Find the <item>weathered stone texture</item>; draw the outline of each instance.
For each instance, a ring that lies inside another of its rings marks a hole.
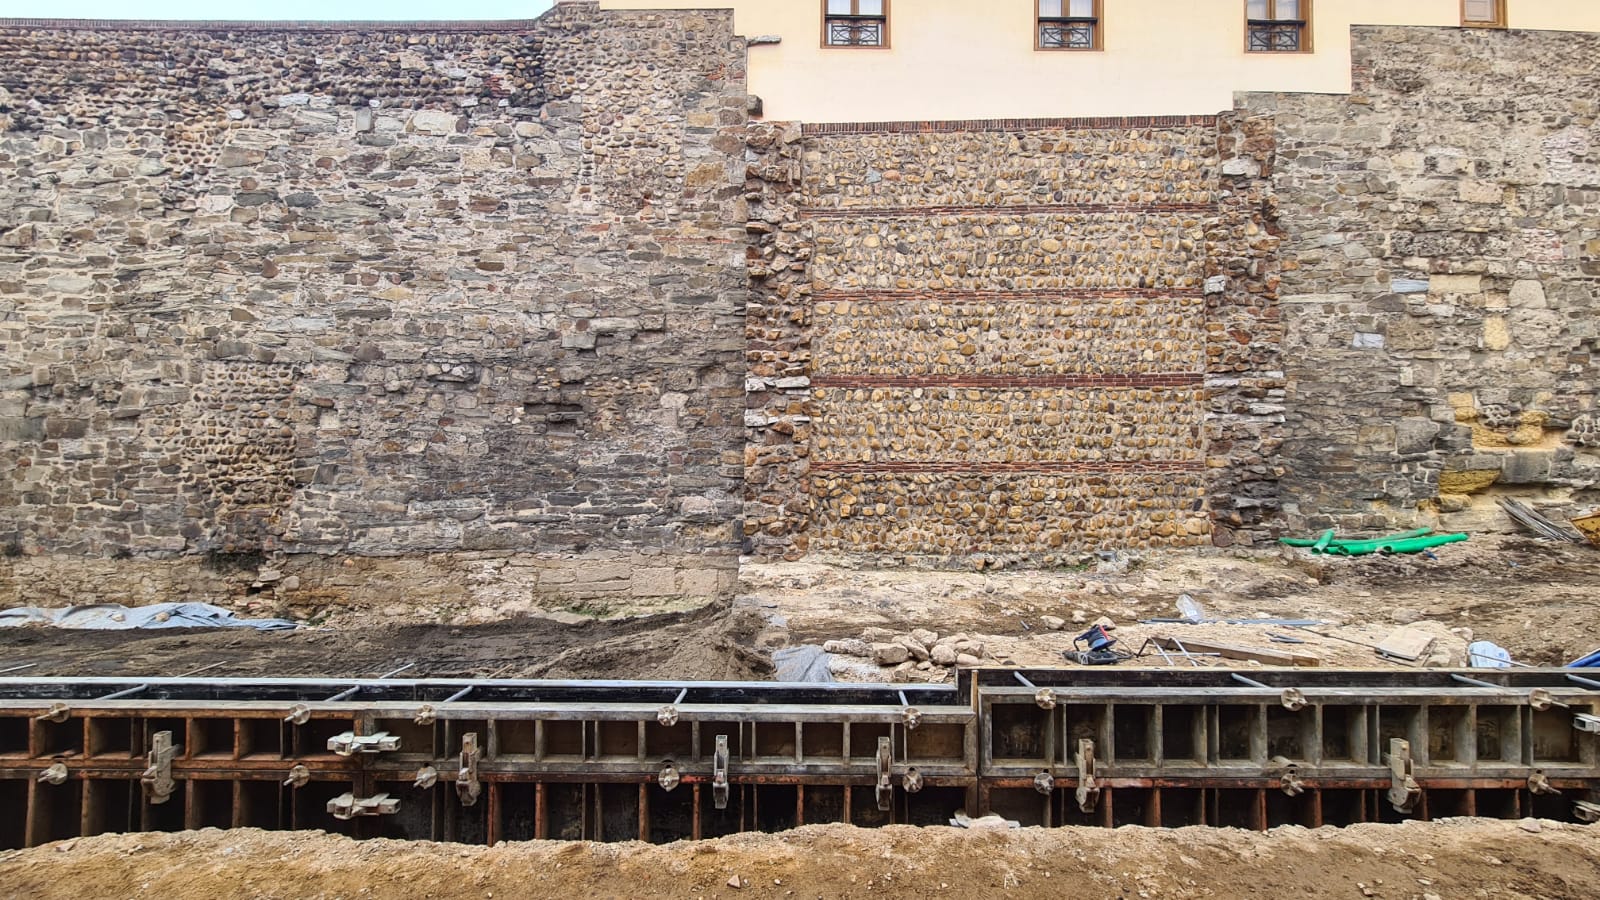
[[[817,288],[828,290],[881,290],[1198,289],[1203,281],[1203,227],[1200,215],[1189,213],[1145,212],[1008,215],[973,212],[922,217],[874,216],[817,219],[811,225],[817,250],[810,269]]]
[[[1197,128],[1145,129],[1132,128],[1003,130],[984,129],[942,130],[936,132],[827,134],[825,143],[815,143],[804,155],[805,206],[811,210],[843,209],[926,208],[975,205],[1096,204],[1135,206],[1162,204],[1207,204],[1215,201],[1216,173],[1207,120],[1197,120]]]
[[[817,369],[835,375],[893,372],[898,375],[962,375],[980,372],[1026,375],[1107,375],[1129,371],[1131,360],[1144,372],[1201,372],[1205,362],[1204,300],[1199,294],[1171,295],[1157,292],[1141,296],[1065,296],[1059,292],[1041,292],[1035,297],[993,295],[967,298],[945,292],[921,297],[890,300],[818,299],[814,306],[813,345]]]
[[[823,126],[806,130],[801,196],[789,198],[794,222],[815,248],[789,268],[808,277],[809,304],[794,303],[793,328],[804,332],[805,425],[789,433],[794,443],[805,439],[803,477],[765,483],[765,496],[794,520],[807,550],[920,563],[1059,563],[1105,547],[1185,546],[1210,540],[1203,445],[1208,220],[1215,214],[1215,123],[1186,121],[1163,123],[979,123],[922,133]],[[773,446],[777,420],[765,411],[750,417],[761,447]]]
[[[1600,282],[1600,142],[1593,62],[1600,50],[1600,35],[1443,29],[1357,28],[1355,34],[1356,81],[1351,96],[1251,95],[1243,100],[1247,116],[1270,120],[1275,148],[1266,161],[1282,229],[1284,348],[1290,390],[1283,432],[1284,502],[1293,527],[1389,524],[1442,517],[1444,527],[1493,528],[1501,522],[1491,498],[1499,490],[1539,491],[1546,500],[1592,502],[1600,461],[1589,448],[1600,370],[1595,353]]]
[[[727,12],[603,13],[588,4],[566,4],[537,22],[354,31],[135,27],[115,31],[0,24],[0,472],[0,542],[24,559],[169,555],[174,585],[215,554],[349,554],[355,557],[504,552],[581,568],[596,555],[712,574],[670,581],[676,590],[725,589],[737,555],[745,359],[744,53]],[[49,600],[34,568],[0,561],[2,594]],[[532,595],[589,596],[543,576],[514,582]],[[622,576],[622,592],[668,593]],[[114,600],[114,578],[97,597]]]

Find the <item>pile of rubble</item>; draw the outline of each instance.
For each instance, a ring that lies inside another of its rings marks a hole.
[[[953,668],[980,666],[1003,660],[991,655],[985,642],[961,632],[941,637],[937,632],[919,628],[905,633],[896,633],[888,629],[872,627],[864,630],[859,638],[826,641],[822,649],[831,656],[827,665],[830,673],[842,680],[874,680],[895,683],[918,682],[939,683],[950,679]]]

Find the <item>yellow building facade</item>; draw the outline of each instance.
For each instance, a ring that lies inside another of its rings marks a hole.
[[[752,45],[749,54],[749,89],[762,99],[766,119],[817,122],[1207,114],[1230,108],[1236,91],[1348,92],[1350,85],[1350,26],[1364,24],[1600,31],[1600,0],[600,0],[602,9],[733,8],[738,32],[748,38],[777,38]]]

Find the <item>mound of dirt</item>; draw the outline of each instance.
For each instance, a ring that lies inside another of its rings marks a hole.
[[[782,835],[755,834],[667,845],[529,842],[486,847],[354,840],[317,833],[277,833],[248,830],[100,836],[0,854],[0,883],[6,896],[58,900],[92,897],[158,897],[164,900],[212,900],[216,898],[432,898],[442,900],[536,897],[699,898],[1035,897],[1040,898],[1363,898],[1588,898],[1600,880],[1600,845],[1593,828],[1530,820],[1507,822],[1464,819],[1315,830],[1287,827],[1263,834],[1226,829],[1025,829],[1012,831],[895,827],[867,831],[842,825],[812,826]]]

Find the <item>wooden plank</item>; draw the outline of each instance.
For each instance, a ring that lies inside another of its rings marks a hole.
[[[1208,639],[1186,637],[1179,639],[1158,635],[1151,639],[1166,650],[1181,652],[1178,645],[1181,639],[1182,647],[1194,652],[1218,653],[1222,658],[1260,661],[1265,664],[1298,667],[1316,667],[1321,665],[1320,657],[1285,649],[1257,647],[1220,642]]]

